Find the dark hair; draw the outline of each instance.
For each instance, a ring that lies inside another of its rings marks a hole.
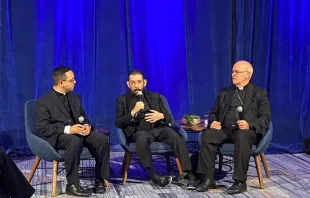
[[[142,72],[138,70],[132,70],[128,75],[128,82],[129,80],[129,76],[132,75],[140,75],[138,74],[142,75],[142,79],[144,79],[144,76]]]
[[[59,66],[55,68],[54,69],[52,73],[52,79],[55,86],[60,80],[66,80],[66,76],[65,73],[69,71],[70,71],[72,70],[68,67],[64,66]]]

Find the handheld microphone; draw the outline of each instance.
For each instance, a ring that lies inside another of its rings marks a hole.
[[[137,96],[139,101],[142,101],[143,93],[141,90],[136,90],[138,91],[135,91],[136,96]]]
[[[82,125],[84,121],[84,117],[82,116],[81,115],[78,119],[78,120]]]
[[[242,106],[238,106],[237,109],[237,110],[239,114],[239,120],[245,120],[244,116],[243,107]]]

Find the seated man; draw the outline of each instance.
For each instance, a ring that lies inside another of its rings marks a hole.
[[[36,123],[38,131],[41,137],[57,149],[65,150],[65,165],[67,182],[66,191],[67,194],[77,196],[89,196],[90,192],[82,188],[79,183],[78,167],[80,162],[80,156],[84,146],[88,148],[96,161],[95,170],[95,193],[104,193],[105,190],[103,179],[109,179],[109,162],[110,158],[108,138],[104,135],[93,131],[93,128],[89,125],[89,121],[82,107],[80,97],[76,93],[72,92],[76,82],[74,78],[74,74],[70,68],[63,66],[53,69],[52,77],[54,84],[53,88],[45,95],[40,97],[36,103]]]
[[[251,155],[251,148],[253,144],[256,144],[260,137],[266,133],[266,129],[270,120],[270,105],[267,96],[266,90],[254,85],[249,82],[253,73],[253,69],[250,63],[244,61],[240,61],[235,63],[232,70],[232,82],[234,85],[223,89],[219,91],[217,98],[209,116],[209,129],[203,132],[201,140],[201,146],[197,173],[202,173],[202,180],[196,190],[202,192],[215,187],[214,174],[216,154],[218,146],[226,139],[230,140],[235,144],[234,157],[234,167],[233,178],[235,181],[233,185],[227,189],[227,194],[234,194],[241,193],[247,190],[246,181],[249,162]]]
[[[189,156],[184,139],[169,126],[172,119],[171,116],[165,108],[159,94],[152,92],[143,90],[147,82],[143,75],[140,71],[132,71],[128,77],[127,86],[129,87],[130,91],[118,97],[116,101],[116,112],[115,125],[119,128],[123,129],[128,142],[135,142],[136,146],[137,154],[142,164],[146,169],[152,181],[156,184],[161,186],[165,186],[171,182],[172,177],[168,176],[158,176],[153,168],[150,144],[155,141],[159,141],[167,143],[172,147],[176,157],[180,159],[183,171],[187,173],[189,178],[187,187],[190,189],[194,188],[194,177],[191,173],[191,166]]]
[[[0,197],[3,198],[7,198],[11,197],[14,198],[29,198],[34,194],[35,190],[29,183],[26,179],[23,174],[16,165],[10,157],[6,155],[5,151],[0,146]]]

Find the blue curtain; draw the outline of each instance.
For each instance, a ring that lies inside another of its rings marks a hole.
[[[274,123],[274,133],[273,143],[286,149],[290,149],[302,143],[302,137],[310,136],[309,99],[310,92],[309,43],[310,23],[309,18],[310,2],[306,0],[293,1],[289,0],[228,0],[171,0],[143,1],[125,0],[46,0],[18,1],[2,0],[0,8],[0,40],[1,44],[0,59],[1,88],[0,97],[0,133],[7,147],[23,149],[27,147],[24,129],[23,108],[25,101],[38,97],[51,89],[51,70],[58,65],[69,65],[75,73],[77,81],[76,92],[81,95],[85,110],[95,126],[111,130],[111,144],[117,144],[115,127],[113,123],[115,112],[115,98],[127,90],[126,83],[128,72],[132,69],[143,70],[148,81],[147,89],[159,92],[167,97],[175,118],[181,118],[182,114],[194,113],[203,117],[212,107],[218,89],[231,84],[231,68],[234,62],[242,59],[250,61],[254,68],[253,83],[267,88],[272,109],[272,119]]]

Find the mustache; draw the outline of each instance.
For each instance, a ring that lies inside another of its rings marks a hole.
[[[134,92],[141,91],[143,90],[140,89],[135,89]]]

